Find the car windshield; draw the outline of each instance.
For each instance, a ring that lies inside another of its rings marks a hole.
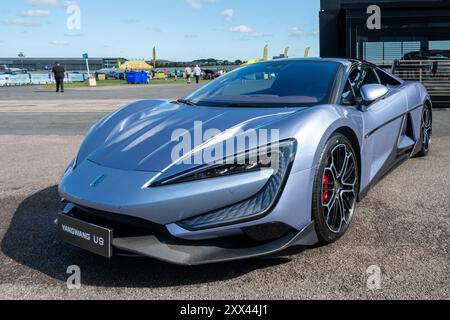
[[[221,77],[193,93],[185,98],[193,103],[205,106],[263,107],[267,106],[274,107],[307,106],[329,102],[331,90],[339,64],[335,62],[326,61],[294,60],[277,61],[258,63],[240,68]]]

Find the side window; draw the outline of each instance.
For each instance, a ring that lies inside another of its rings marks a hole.
[[[351,71],[345,88],[343,93],[342,100],[343,105],[353,106],[358,104],[362,102],[362,97],[360,91],[362,86],[369,84],[380,84],[380,80],[377,74],[373,68],[369,66],[363,65],[357,67]]]
[[[363,75],[363,84],[361,85],[372,84],[380,84],[380,80],[379,80],[378,76],[373,67],[365,66],[363,68],[364,77]]]
[[[382,84],[386,86],[397,86],[401,84],[398,80],[391,76],[387,73],[382,70],[378,70],[380,69],[376,70],[377,73],[381,83]]]
[[[356,103],[355,94],[352,86],[350,80],[347,80],[346,85],[343,92],[342,97],[342,105],[351,106],[355,105]]]
[[[356,68],[351,71],[346,83],[346,84],[342,97],[342,103],[343,105],[352,106],[357,105],[360,100],[360,95],[359,88],[360,83],[362,83],[362,75],[361,70],[360,68]]]

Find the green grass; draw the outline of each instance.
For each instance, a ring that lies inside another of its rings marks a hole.
[[[126,86],[132,86],[134,85],[130,85],[124,80],[105,80],[103,81],[97,81],[97,87],[105,87]],[[159,84],[186,84],[186,79],[179,79],[176,82],[172,79],[166,80],[168,81],[164,80],[155,79],[150,81],[150,85]],[[67,83],[66,85],[65,83],[65,88],[88,88],[88,85],[85,83]],[[47,84],[42,86],[47,89],[51,89],[55,88],[55,84]],[[205,83],[209,81],[210,80],[201,80],[201,83]],[[193,83],[195,83],[195,79],[194,78]]]
[[[151,84],[186,84],[188,80],[184,79],[180,79],[180,78],[176,81],[175,82],[173,78],[172,79],[164,80],[157,79],[151,80]],[[206,83],[210,81],[211,80],[205,80],[201,79],[200,82],[201,83]],[[195,83],[195,78],[190,80],[193,82],[191,83]]]

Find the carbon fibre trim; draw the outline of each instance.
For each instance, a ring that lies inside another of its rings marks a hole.
[[[243,242],[238,239],[233,243],[233,239],[227,238],[217,240],[203,241],[186,241],[160,236],[152,236],[114,239],[113,244],[114,248],[139,255],[144,256],[179,265],[199,265],[219,263],[244,259],[261,257],[278,253],[292,246],[312,246],[318,243],[318,238],[315,231],[315,224],[313,222],[297,234],[289,234],[284,237],[271,242],[255,244],[248,246],[242,245]]]

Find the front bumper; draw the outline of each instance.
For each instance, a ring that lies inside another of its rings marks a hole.
[[[114,255],[132,254],[147,257],[179,265],[195,265],[210,264],[265,256],[274,254],[293,246],[309,246],[317,244],[318,240],[313,222],[299,232],[293,231],[272,241],[258,242],[252,240],[244,235],[210,240],[185,240],[173,237],[164,226],[159,225],[126,216],[111,214],[106,218],[103,212],[92,209],[83,208],[68,204],[63,214],[91,223],[114,230],[114,236],[112,243]]]
[[[75,170],[69,169],[65,174],[59,186],[59,193],[62,198],[70,202],[86,207],[139,218],[163,225],[174,223],[197,216],[200,213],[206,213],[235,204],[250,198],[256,194],[267,184],[272,172],[269,170],[244,174],[238,177],[234,176],[195,182],[150,188],[148,186],[150,181],[159,175],[155,172],[126,171],[102,166],[85,159]]]
[[[304,170],[291,174],[277,204],[269,214],[257,220],[243,223],[197,231],[190,231],[179,226],[178,222],[190,217],[197,216],[199,212],[206,212],[238,203],[256,194],[267,182],[270,176],[264,176],[259,173],[247,175],[238,179],[232,177],[195,182],[191,185],[184,184],[154,188],[146,188],[148,182],[155,177],[158,173],[125,171],[100,166],[85,159],[74,172],[70,167],[65,174],[59,186],[60,196],[67,201],[86,208],[90,208],[116,215],[122,215],[127,217],[164,226],[172,236],[187,240],[206,240],[214,238],[242,235],[242,229],[259,225],[280,222],[295,229],[294,233],[301,230],[311,222],[311,197],[310,186],[313,178],[314,170]],[[107,176],[100,183],[92,185],[102,175]]]
[[[244,246],[240,243],[238,238],[234,239],[221,239],[205,241],[191,241],[168,238],[158,236],[154,236],[123,238],[114,239],[113,244],[115,248],[135,253],[139,255],[153,258],[174,264],[185,265],[198,265],[218,263],[237,260],[260,257],[274,254],[284,250],[292,246],[309,246],[317,244],[318,240],[315,231],[314,222],[297,234],[290,234],[271,242],[252,246]]]

